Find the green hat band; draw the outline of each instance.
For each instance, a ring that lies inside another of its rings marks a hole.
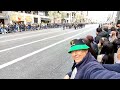
[[[85,44],[81,44],[83,45],[75,45],[71,46],[69,52],[67,53],[71,53],[73,51],[77,50],[81,50],[88,49],[90,47]]]

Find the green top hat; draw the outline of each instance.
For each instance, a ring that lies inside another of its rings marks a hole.
[[[83,39],[75,39],[70,42],[72,46],[71,45],[70,49],[68,53],[71,53],[73,51],[80,50],[84,50],[89,49],[89,45],[88,47],[84,42]]]

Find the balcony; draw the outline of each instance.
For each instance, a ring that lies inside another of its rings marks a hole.
[[[31,14],[31,11],[24,11],[26,12],[24,13]]]
[[[38,11],[33,11],[34,16],[35,15],[38,15]]]

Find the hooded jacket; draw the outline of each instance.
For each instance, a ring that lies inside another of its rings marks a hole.
[[[120,79],[120,73],[114,71],[110,71],[103,67],[102,64],[101,64],[92,56],[90,52],[87,53],[87,54],[80,63],[76,64],[77,63],[74,63],[73,68],[76,67],[77,68],[77,72],[75,78],[73,79]],[[71,77],[72,71],[67,74]]]

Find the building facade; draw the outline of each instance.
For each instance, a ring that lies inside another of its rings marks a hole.
[[[12,23],[10,24],[15,23],[21,23],[21,22],[25,24],[29,23],[33,24],[34,23],[38,23],[39,24],[43,22],[45,23],[49,23],[50,19],[49,20],[49,16],[46,15],[46,11],[2,11],[2,13],[0,13],[0,18],[2,22],[3,19],[4,24],[7,24]]]
[[[0,23],[3,24],[4,24],[8,21],[8,17],[6,12],[4,11],[0,11]]]
[[[66,18],[65,19],[67,23],[81,22],[86,22],[88,13],[87,11],[64,11],[62,12],[66,13]]]
[[[54,11],[59,13],[55,13],[57,14],[53,16],[56,16],[53,18],[50,17],[48,13],[48,11],[0,11],[0,22],[5,23],[3,24],[16,23],[21,23],[21,22],[25,24],[29,23],[33,24],[34,23],[39,23],[37,24],[44,23],[50,23],[48,22],[53,23],[62,23],[63,21],[64,18],[64,22],[68,23],[81,22],[85,22],[87,18],[86,19],[87,15],[87,11]],[[63,14],[64,14],[62,18],[61,15]]]

